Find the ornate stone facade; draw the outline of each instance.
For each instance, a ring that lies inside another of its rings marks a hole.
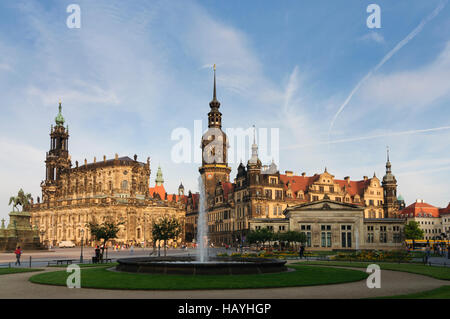
[[[258,157],[258,146],[254,135],[251,158],[246,165],[240,163],[234,183],[230,182],[230,169],[226,161],[228,144],[227,137],[221,129],[222,115],[218,110],[220,105],[216,97],[216,83],[214,70],[214,88],[213,99],[210,103],[211,110],[208,114],[209,129],[202,138],[203,162],[200,173],[205,183],[207,201],[209,238],[215,245],[243,243],[247,232],[251,229],[252,221],[282,221],[285,217],[285,210],[297,205],[320,201],[327,198],[333,202],[358,206],[361,210],[363,218],[369,220],[384,219],[387,223],[389,219],[396,218],[399,205],[396,196],[397,182],[391,170],[391,164],[388,157],[385,175],[382,182],[374,174],[372,178],[364,176],[362,180],[352,181],[348,176],[341,180],[337,179],[325,169],[324,173],[308,176],[304,173],[299,176],[295,175],[290,170],[281,175],[276,164],[272,163],[268,166],[263,166]],[[190,194],[187,199],[186,224],[186,239],[191,240],[196,237],[198,214],[198,194]],[[219,152],[219,159],[213,156]],[[209,155],[212,161],[205,160]],[[214,129],[214,133],[209,132]]]
[[[152,243],[151,229],[153,221],[165,215],[176,217],[184,226],[185,208],[183,200],[184,196],[170,195],[170,201],[167,195],[162,197],[149,190],[150,170],[150,158],[144,163],[138,161],[136,154],[133,159],[126,157],[120,157],[116,154],[114,159],[107,160],[106,156],[99,162],[95,157],[93,163],[87,163],[87,159],[82,166],[76,161],[73,168],[68,149],[68,128],[63,126],[64,122],[61,112],[61,103],[56,121],[56,127],[51,128],[51,144],[46,160],[46,179],[41,184],[43,201],[33,204],[31,208],[33,225],[38,227],[42,242],[55,245],[61,241],[70,240],[77,244],[81,242],[83,229],[85,234],[84,239],[91,243],[91,237],[85,225],[89,222],[102,222],[106,220],[125,223],[121,227],[116,243]],[[162,174],[157,181],[158,193],[163,189]],[[178,241],[184,240],[184,233]]]

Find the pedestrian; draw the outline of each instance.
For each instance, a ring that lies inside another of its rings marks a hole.
[[[303,244],[301,244],[299,250],[299,258],[302,259],[303,259],[304,253],[304,248]]]
[[[20,247],[19,245],[16,250],[14,252],[16,256],[16,261],[15,265],[20,265],[18,266],[22,265],[20,263],[20,259],[21,255],[23,252]]]
[[[133,254],[134,252],[134,248],[133,244],[131,244],[130,249],[130,253]]]
[[[430,259],[431,250],[430,246],[427,246],[426,249],[426,258],[425,263],[428,263],[429,257]]]

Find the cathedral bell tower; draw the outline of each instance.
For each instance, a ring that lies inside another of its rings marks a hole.
[[[397,194],[397,182],[395,177],[392,173],[391,168],[391,164],[389,158],[389,149],[387,149],[387,153],[386,172],[385,176],[383,177],[382,184],[384,196],[384,218],[392,218],[398,209]]]
[[[64,118],[62,115],[62,109],[61,102],[59,102],[59,112],[55,119],[56,126],[51,125],[50,140],[50,149],[46,155],[46,179],[41,183],[43,203],[55,199],[57,191],[60,174],[65,170],[70,168],[71,166],[70,158],[68,150],[68,142],[69,136],[68,127],[64,127]]]
[[[218,182],[229,182],[229,175],[232,169],[228,167],[227,158],[227,148],[229,147],[226,134],[222,130],[222,115],[219,110],[220,103],[217,99],[216,92],[216,69],[214,64],[214,79],[213,98],[209,105],[211,110],[208,114],[208,130],[202,137],[201,147],[202,149],[202,166],[198,169],[201,175],[205,186],[205,192],[208,203],[210,203],[210,199],[214,197],[215,189]]]

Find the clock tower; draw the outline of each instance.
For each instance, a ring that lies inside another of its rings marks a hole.
[[[208,130],[202,137],[201,145],[202,151],[202,166],[198,169],[201,175],[205,186],[205,192],[207,199],[208,207],[210,204],[214,197],[215,190],[217,183],[229,182],[229,175],[232,169],[228,166],[227,159],[227,148],[229,147],[226,134],[222,130],[222,115],[219,110],[220,103],[217,99],[216,92],[216,69],[214,64],[214,77],[213,100],[209,103],[210,107],[210,111],[208,114]]]

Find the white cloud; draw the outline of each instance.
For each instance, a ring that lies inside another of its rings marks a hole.
[[[380,44],[384,44],[385,42],[385,40],[382,34],[381,34],[377,32],[374,31],[370,32],[361,37],[360,36],[360,40],[369,41],[373,41]]]
[[[450,92],[450,41],[435,60],[429,64],[420,68],[412,70],[400,71],[388,74],[382,74],[374,76],[365,86],[362,91],[363,98],[367,101],[377,105],[381,105],[402,108],[430,107],[432,103],[442,98],[449,96]]]

